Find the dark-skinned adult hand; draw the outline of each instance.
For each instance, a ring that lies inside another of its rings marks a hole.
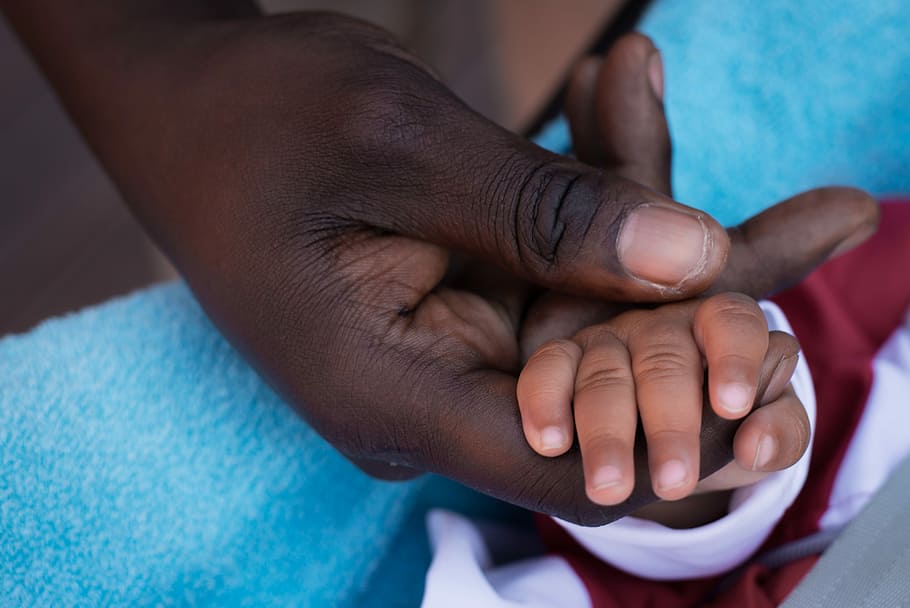
[[[624,178],[546,152],[482,119],[456,99],[427,69],[378,28],[332,15],[291,15],[263,18],[233,2],[82,2],[78,11],[48,0],[6,0],[3,9],[38,58],[75,119],[138,216],[179,267],[209,315],[230,340],[327,440],[366,469],[386,476],[401,469],[438,472],[510,502],[586,524],[605,523],[654,498],[645,488],[620,508],[602,508],[587,500],[579,458],[574,452],[554,461],[537,456],[524,442],[515,399],[520,319],[532,284],[613,301],[663,301],[698,293],[712,284],[723,267],[729,245],[724,231],[709,217]],[[833,222],[812,237],[829,250],[853,233],[857,225]],[[773,280],[788,275],[791,269],[772,266]]]

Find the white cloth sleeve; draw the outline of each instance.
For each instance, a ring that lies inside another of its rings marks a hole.
[[[690,529],[672,529],[650,521],[628,517],[608,525],[595,528],[583,527],[556,519],[576,540],[595,555],[618,568],[641,577],[658,580],[690,579],[715,575],[738,566],[759,548],[803,487],[808,472],[811,443],[810,448],[796,464],[753,485],[735,490],[728,515],[707,525]],[[814,435],[816,415],[816,402],[811,378],[805,361],[801,357],[792,380],[793,387],[806,409]],[[782,311],[773,303],[762,301],[761,305],[770,329],[793,333]]]

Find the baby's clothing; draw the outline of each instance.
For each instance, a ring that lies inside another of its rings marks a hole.
[[[677,530],[630,517],[600,528],[588,528],[540,517],[538,529],[546,547],[545,554],[501,564],[490,558],[500,549],[473,523],[453,513],[436,511],[428,519],[435,557],[428,574],[424,606],[589,606],[600,608],[635,606],[773,606],[779,604],[812,566],[817,556],[800,559],[773,570],[751,563],[734,580],[723,576],[759,552],[847,524],[863,507],[910,450],[905,421],[910,413],[910,316],[910,203],[884,204],[880,232],[863,246],[823,266],[798,286],[761,305],[771,328],[791,332],[800,340],[803,354],[792,383],[806,408],[813,428],[812,447],[796,465],[734,493],[728,516],[697,529]]]

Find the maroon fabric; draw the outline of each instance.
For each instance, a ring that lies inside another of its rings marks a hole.
[[[787,316],[800,342],[815,384],[818,414],[809,475],[803,490],[772,533],[764,548],[774,547],[817,531],[820,518],[825,513],[837,473],[860,419],[872,385],[872,363],[879,349],[899,325],[910,306],[910,201],[883,203],[881,225],[875,236],[860,247],[822,266],[801,284],[773,298]],[[565,558],[583,582],[595,608],[680,608],[690,606],[712,606],[716,608],[767,608],[779,605],[811,568],[818,557],[809,557],[775,570],[752,564],[731,588],[715,599],[707,601],[720,578],[670,582],[659,582],[642,579],[613,568],[587,552],[568,533],[548,518],[538,517],[538,527],[550,551]]]
[[[836,475],[863,410],[872,384],[872,362],[877,352],[901,322],[910,305],[910,203],[883,203],[880,227],[876,235],[860,247],[824,265],[798,286],[773,298],[786,314],[800,342],[814,381],[818,406],[818,419],[809,477],[803,490],[769,540],[771,546],[813,533],[826,509]]]

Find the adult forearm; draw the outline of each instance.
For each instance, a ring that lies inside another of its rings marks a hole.
[[[154,49],[160,45],[160,30],[177,27],[188,22],[232,18],[259,14],[256,5],[249,0],[92,0],[76,3],[61,2],[57,0],[3,0],[0,4],[1,9],[67,104],[78,103],[81,97],[89,94],[92,88],[136,60],[140,54]]]
[[[96,154],[112,175],[129,202],[154,233],[162,218],[157,216],[161,211],[149,207],[167,205],[167,197],[148,202],[143,195],[148,189],[143,178],[160,179],[160,159],[169,156],[167,138],[160,136],[177,127],[170,103],[179,103],[178,96],[205,66],[192,58],[192,47],[199,44],[199,32],[234,19],[260,15],[256,4],[249,0],[90,0],[74,3],[51,0],[0,0],[0,8],[41,67],[69,113]]]
[[[79,66],[88,56],[100,51],[123,50],[142,41],[127,35],[139,33],[144,29],[167,26],[190,21],[233,18],[260,14],[256,4],[250,0],[89,0],[77,3],[68,3],[55,0],[1,0],[0,8],[19,35],[45,69],[57,71]],[[120,49],[113,49],[112,44],[120,45]]]

